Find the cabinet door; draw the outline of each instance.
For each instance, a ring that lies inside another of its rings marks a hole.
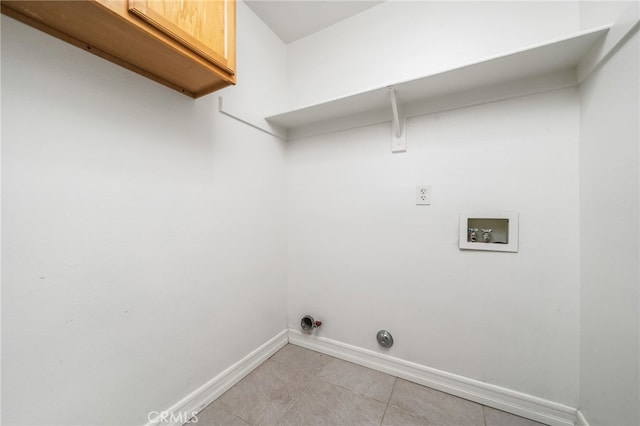
[[[129,0],[129,11],[140,17],[148,23],[232,75],[235,74],[235,0]]]

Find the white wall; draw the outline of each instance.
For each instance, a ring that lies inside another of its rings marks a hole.
[[[2,374],[2,424],[140,425],[146,423],[148,411],[166,409],[281,331],[286,326],[285,263],[286,250],[284,146],[280,141],[217,113],[217,95],[195,101],[2,15]],[[257,107],[277,98],[285,86],[285,47],[244,4],[238,3],[238,86],[222,92]]]
[[[326,320],[319,333],[328,338],[378,351],[374,333],[383,327],[393,332],[396,342],[391,355],[570,405],[578,402],[578,94],[572,89],[415,118],[409,121],[407,154],[390,154],[390,130],[387,124],[292,141],[287,150],[289,217],[289,325],[296,328],[302,314],[311,313]],[[295,106],[331,98],[429,73],[567,35],[579,30],[579,12],[577,2],[388,2],[289,45],[288,60],[290,103]],[[458,215],[462,210],[514,210],[520,213],[521,253],[462,252],[458,248]],[[433,184],[433,206],[415,207],[415,184]]]
[[[324,321],[318,333],[324,337],[380,352],[375,336],[378,329],[389,329],[396,339],[390,355],[573,406],[577,405],[578,371],[578,92],[574,88],[409,119],[407,126],[408,152],[403,154],[390,154],[390,124],[385,124],[293,141],[287,151],[289,202],[289,326],[297,329],[301,315],[311,313]],[[520,250],[518,254],[458,250],[458,214],[467,210],[512,210],[520,212]],[[432,184],[432,206],[415,206],[415,184]]]
[[[579,30],[578,2],[512,1],[508,2],[462,1],[395,1],[391,0],[288,45],[289,102],[292,108],[314,103],[419,77],[567,35]]]
[[[281,142],[215,111],[219,95],[239,101],[253,111],[271,113],[288,105],[298,106],[433,72],[612,21],[613,9],[578,8],[576,2],[389,2],[285,47],[241,2],[238,6],[238,86],[195,101],[2,16],[2,267],[3,424],[143,424],[149,411],[165,409],[287,326],[297,329],[300,316],[309,312],[324,320],[320,335],[376,351],[375,331],[387,327],[395,336],[394,356],[581,408],[593,424],[637,424],[638,308],[638,239],[584,240],[584,235],[598,235],[602,216],[614,215],[621,227],[638,236],[639,165],[634,98],[621,82],[636,66],[637,38],[578,90],[568,89],[410,119],[408,153],[391,155],[388,123],[291,142],[286,149]],[[517,210],[520,214],[520,253],[461,252],[457,247],[458,212],[471,209]],[[432,184],[433,204],[424,208],[413,205],[415,184]],[[580,306],[583,334],[578,342]],[[624,98],[620,111],[609,107]]]
[[[580,27],[584,29],[605,25],[610,25],[616,22],[621,15],[634,1],[611,1],[581,0],[579,4],[580,23]]]
[[[598,70],[581,85],[580,204],[581,266],[580,308],[581,316],[580,400],[579,407],[591,425],[640,425],[640,293],[639,248],[640,220],[640,65],[640,37],[637,33]],[[582,16],[594,16],[603,10],[603,5],[587,2],[583,5]]]

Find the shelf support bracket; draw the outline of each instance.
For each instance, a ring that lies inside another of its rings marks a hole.
[[[388,86],[392,112],[392,153],[402,152],[406,152],[406,120],[400,114],[394,88],[393,86]]]

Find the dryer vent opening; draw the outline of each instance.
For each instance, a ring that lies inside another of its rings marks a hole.
[[[314,328],[321,326],[322,322],[320,321],[315,320],[311,315],[305,315],[301,320],[301,329],[306,333],[310,334],[312,333]]]

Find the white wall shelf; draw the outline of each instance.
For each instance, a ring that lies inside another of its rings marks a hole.
[[[389,98],[389,87],[393,88],[401,112],[400,119],[546,91],[573,86],[579,83],[577,70],[584,60],[589,60],[589,52],[601,45],[608,30],[609,26],[584,31],[569,37],[494,57],[478,62],[432,74],[418,79],[402,82],[266,117],[267,122],[281,127],[286,130],[288,139],[293,139],[374,124],[392,121],[392,110]]]

